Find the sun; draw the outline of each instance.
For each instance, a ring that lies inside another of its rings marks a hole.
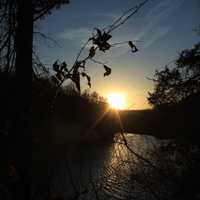
[[[107,99],[109,104],[111,108],[118,109],[125,109],[126,106],[125,99],[124,95],[123,95],[119,93],[111,93],[107,95]]]

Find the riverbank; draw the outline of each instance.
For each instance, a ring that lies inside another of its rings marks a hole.
[[[189,142],[193,143],[200,144],[200,134],[199,136],[200,129],[200,125],[198,122],[198,115],[197,115],[200,111],[198,106],[195,111],[188,108],[180,108],[182,109],[175,108],[167,110],[155,110],[125,111],[121,111],[120,114],[123,125],[126,132],[136,132],[140,134],[144,134],[151,135],[158,138],[163,139],[175,139],[181,142]]]

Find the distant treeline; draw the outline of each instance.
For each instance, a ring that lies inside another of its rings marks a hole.
[[[58,87],[47,77],[38,78],[33,81],[32,97],[33,97],[32,103],[33,115],[33,119],[42,122],[45,118],[55,114],[59,114],[67,120],[71,121],[75,121],[78,123],[84,123],[89,120],[90,116],[100,111],[106,109],[107,105],[105,100],[100,96],[96,92],[90,93],[86,91],[81,95],[77,92],[75,87],[73,85],[69,85],[64,87]],[[39,116],[41,120],[37,120]]]
[[[122,111],[121,116],[125,129],[130,132],[137,132],[143,134],[149,134],[161,138],[172,138],[177,139],[183,141],[191,141],[199,143],[200,141],[200,126],[199,122],[200,108],[199,104],[200,100],[200,92],[190,96],[186,98],[182,101],[177,104],[153,109],[137,111]]]

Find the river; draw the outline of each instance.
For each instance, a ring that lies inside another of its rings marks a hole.
[[[106,143],[81,145],[71,150],[66,150],[65,159],[58,159],[51,162],[49,164],[51,179],[49,179],[49,189],[52,194],[65,197],[63,199],[106,199],[104,200],[111,199],[160,199],[164,197],[167,199],[174,184],[170,174],[176,173],[177,168],[174,165],[173,161],[176,155],[168,155],[161,153],[161,148],[167,145],[170,141],[166,140],[160,140],[150,136],[127,133],[123,135],[118,132],[112,142]]]

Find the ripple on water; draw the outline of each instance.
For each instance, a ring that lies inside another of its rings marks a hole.
[[[78,154],[72,159],[66,158],[66,160],[61,161],[56,168],[57,172],[51,188],[52,192],[56,192],[64,193],[66,198],[71,197],[79,192],[79,199],[95,199],[97,195],[101,199],[129,199],[134,198],[141,199],[145,199],[146,195],[148,194],[149,199],[156,197],[146,183],[151,184],[155,186],[152,168],[144,161],[147,160],[153,160],[152,152],[160,145],[160,141],[151,136],[146,136],[129,133],[124,134],[124,138],[119,132],[114,139],[114,143],[104,145],[90,146],[82,148]],[[141,160],[137,155],[138,155],[145,159]],[[152,178],[152,181],[148,180]],[[124,140],[125,137],[126,143]]]

